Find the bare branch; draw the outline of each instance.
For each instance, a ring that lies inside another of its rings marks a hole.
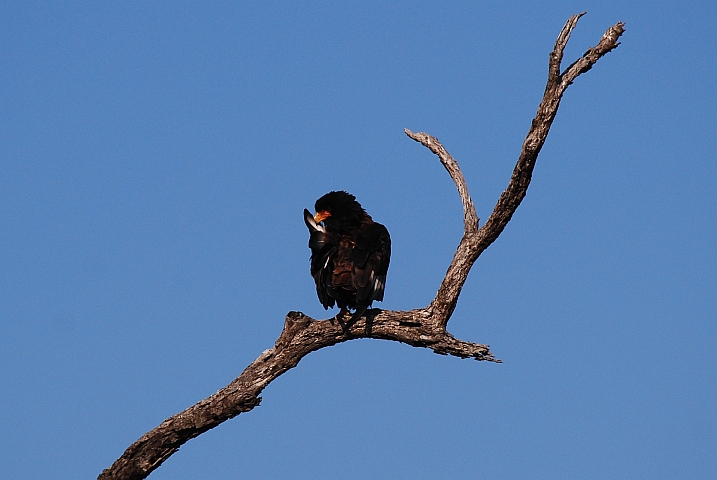
[[[552,75],[554,67],[559,70],[563,51],[572,30],[582,14],[570,18],[563,28],[550,58],[551,67],[545,93],[522,147],[521,153],[507,188],[502,194],[486,224],[480,229],[476,254],[480,255],[501,233],[526,194],[532,176],[532,172],[539,153],[543,146],[558,109],[565,88],[579,75],[590,68],[599,58],[618,46],[617,40],[624,31],[623,23],[619,22],[604,35],[597,46],[592,48],[562,76],[555,80]],[[583,60],[582,67],[576,69],[572,68]]]
[[[527,135],[507,189],[502,193],[488,221],[477,232],[473,229],[475,213],[471,216],[468,211],[474,208],[464,184],[463,176],[453,174],[454,169],[460,172],[458,165],[436,138],[424,133],[416,133],[406,130],[408,136],[421,143],[437,155],[456,182],[464,206],[465,232],[446,274],[429,309],[445,327],[452,314],[471,267],[483,251],[495,241],[510,220],[525,196],[532,177],[532,172],[556,114],[563,94],[568,85],[582,73],[587,71],[604,55],[618,46],[617,40],[624,31],[624,25],[621,21],[606,31],[596,47],[590,49],[563,74],[559,74],[563,53],[571,34],[583,12],[568,19],[557,39],[549,58],[549,73],[543,98]]]
[[[470,269],[479,256],[501,233],[526,194],[537,157],[545,141],[565,89],[581,74],[587,71],[604,55],[619,45],[617,41],[624,31],[624,24],[620,22],[608,29],[598,44],[590,49],[563,73],[559,73],[564,49],[582,13],[569,18],[559,35],[549,61],[549,72],[545,93],[524,143],[507,189],[502,193],[489,219],[481,228],[462,173],[457,163],[436,138],[424,133],[405,132],[408,136],[424,145],[437,155],[457,186],[464,210],[464,234],[436,296],[428,307],[407,311],[368,310],[350,329],[333,320],[317,321],[299,312],[288,312],[283,330],[274,347],[265,351],[232,382],[216,393],[166,420],[132,444],[114,464],[100,474],[99,479],[139,480],[145,478],[187,441],[241,413],[249,411],[261,402],[260,393],[270,382],[297,365],[304,356],[316,350],[357,338],[370,338],[397,341],[416,347],[429,348],[439,354],[497,362],[487,346],[459,340],[446,331],[446,325],[452,314]]]
[[[583,12],[569,18],[560,33],[557,39],[553,50],[550,55],[549,62],[549,72],[548,83],[549,85],[558,83],[560,78],[560,66],[563,58],[564,50],[570,38],[572,31],[577,25],[579,19],[588,12]]]
[[[441,162],[455,183],[463,205],[464,217],[464,235],[474,234],[477,231],[479,222],[474,205],[468,191],[464,177],[457,162],[453,158],[440,143],[438,139],[422,132],[414,133],[407,129],[403,129],[406,135],[425,146],[438,156]]]
[[[597,45],[589,49],[583,56],[568,67],[561,77],[561,87],[563,90],[573,82],[577,76],[590,70],[600,57],[616,48],[620,43],[617,41],[624,32],[624,22],[619,22],[607,30]]]
[[[457,163],[436,138],[422,132],[414,133],[405,128],[406,135],[425,146],[438,156],[455,183],[462,201],[464,210],[464,234],[438,291],[436,296],[428,308],[434,318],[442,329],[446,328],[447,323],[455,308],[461,290],[472,266],[475,261],[471,254],[472,250],[471,245],[478,232],[478,220],[472,200],[468,192],[463,175]]]
[[[397,341],[416,347],[429,348],[439,354],[497,362],[487,346],[458,340],[444,330],[437,330],[431,322],[427,322],[429,315],[425,309],[406,311],[384,311],[372,309],[346,332],[334,319],[319,321],[298,312],[288,312],[284,328],[274,347],[265,351],[232,382],[219,391],[182,412],[171,417],[136,441],[110,468],[102,472],[98,479],[143,479],[174,453],[187,441],[241,413],[249,411],[261,402],[260,393],[271,381],[297,365],[302,358],[313,351],[357,338],[373,338]]]

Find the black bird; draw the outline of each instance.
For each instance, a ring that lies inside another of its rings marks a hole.
[[[304,219],[310,233],[309,246],[311,250],[311,274],[314,279],[319,300],[326,310],[336,304],[341,310],[337,316],[338,320],[347,314],[349,309],[356,309],[347,325],[354,323],[371,305],[374,300],[383,301],[386,278],[390,260],[390,238],[388,230],[381,224],[374,221],[361,206],[354,196],[344,191],[332,191],[317,200],[315,204],[316,215],[312,215],[308,210],[304,209]]]

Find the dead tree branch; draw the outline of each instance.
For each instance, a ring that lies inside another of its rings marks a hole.
[[[550,55],[548,79],[544,95],[526,138],[507,189],[503,192],[487,222],[481,227],[463,175],[457,163],[436,138],[424,133],[405,132],[408,136],[422,144],[436,154],[456,184],[464,208],[464,234],[437,294],[428,307],[405,311],[370,310],[347,331],[332,320],[315,320],[298,311],[287,314],[283,331],[273,347],[265,351],[232,382],[216,393],[166,420],[132,444],[114,464],[99,475],[100,480],[118,479],[127,480],[144,479],[187,441],[233,417],[251,410],[261,402],[260,393],[270,382],[297,365],[302,358],[313,351],[357,338],[370,338],[397,341],[416,347],[430,348],[438,354],[498,362],[487,346],[455,339],[446,328],[471,267],[483,251],[500,235],[526,194],[537,158],[547,136],[565,89],[581,74],[587,71],[604,55],[619,45],[617,41],[625,29],[622,21],[609,28],[598,43],[560,74],[560,67],[565,46],[582,13],[570,18],[563,28]]]

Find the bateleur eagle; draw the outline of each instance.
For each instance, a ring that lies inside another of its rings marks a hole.
[[[315,282],[318,298],[325,309],[337,305],[341,310],[337,318],[347,313],[348,309],[355,309],[349,323],[355,322],[371,305],[374,300],[383,301],[386,276],[389,267],[391,242],[388,230],[381,224],[373,221],[353,195],[343,191],[332,191],[318,199],[315,204],[316,213],[312,215],[308,210],[304,209],[304,219],[310,233],[309,246],[311,250],[310,271]]]

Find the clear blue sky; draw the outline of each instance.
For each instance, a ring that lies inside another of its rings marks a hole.
[[[425,306],[433,297],[462,233],[462,211],[454,186],[434,155],[403,135],[403,128],[435,134],[462,166],[480,217],[486,219],[507,182],[546,83],[548,53],[568,16],[586,10],[565,53],[567,66],[619,19],[627,23],[623,43],[568,89],[537,166],[527,197],[500,238],[475,264],[448,329],[461,339],[489,344],[503,365],[441,357],[425,350],[378,340],[358,340],[313,353],[264,391],[262,405],[189,442],[150,477],[156,479],[392,478],[685,479],[717,478],[717,137],[715,49],[717,12],[714,2],[228,2],[0,2],[0,470],[5,478],[93,479],[144,432],[227,384],[278,337],[288,310],[325,318],[309,274],[307,236],[301,211],[327,190],[348,189],[392,233],[393,253],[383,308],[404,309]]]

